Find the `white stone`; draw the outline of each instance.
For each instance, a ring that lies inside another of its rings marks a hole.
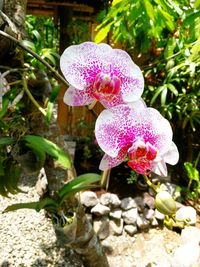
[[[121,220],[110,220],[109,224],[110,228],[110,234],[117,235],[121,235],[123,232],[123,219],[119,219]]]
[[[121,201],[121,208],[124,210],[128,210],[134,208],[138,207],[137,206],[137,204],[133,198],[129,197],[125,198],[124,197]]]
[[[133,225],[126,225],[125,224],[124,229],[130,236],[132,236],[137,233],[137,227]]]
[[[109,213],[109,214],[111,218],[119,220],[120,219],[121,219],[122,214],[122,210],[118,208],[117,208],[113,210]]]
[[[110,204],[111,200],[111,193],[105,193],[101,195],[99,200],[102,205],[108,206]]]
[[[153,209],[145,209],[144,211],[144,215],[147,220],[152,220],[154,216],[155,212]]]
[[[150,209],[154,209],[155,207],[155,201],[154,197],[153,197],[147,192],[146,191],[143,195],[143,197],[144,205],[149,207]]]
[[[137,208],[133,208],[131,209],[130,209],[126,211],[123,212],[122,215],[123,218],[125,223],[128,224],[135,224],[137,219],[138,213],[138,212]]]
[[[181,243],[184,244],[191,242],[197,242],[195,243],[200,244],[200,229],[196,227],[192,226],[187,226],[189,227],[186,227],[182,230],[181,235]]]
[[[199,266],[200,249],[198,244],[197,246],[197,244],[193,242],[189,242],[189,243],[184,244],[177,248],[174,253],[173,258],[173,267],[195,267]]]
[[[151,222],[151,225],[155,227],[159,225],[157,219],[156,220],[155,216]]]
[[[110,210],[110,208],[99,203],[91,209],[91,213],[92,213],[99,216],[105,215],[109,214]]]
[[[102,240],[108,237],[110,233],[109,226],[109,220],[107,216],[103,216],[102,218],[98,218],[94,219],[93,224],[93,228],[94,230],[101,240]]]
[[[102,194],[100,198],[100,202],[102,205],[115,207],[119,207],[121,203],[121,201],[116,194],[110,193],[105,193],[103,194]]]
[[[144,230],[142,229],[147,229],[149,227],[150,223],[146,218],[141,215],[139,216],[138,216],[136,221],[138,228]]]
[[[165,215],[161,213],[156,209],[155,210],[155,214],[154,215],[156,219],[160,220],[164,220],[165,219]]]
[[[187,223],[191,225],[195,225],[196,223],[196,211],[193,207],[189,206],[183,206],[185,207],[181,207],[176,213],[176,219],[179,220],[187,220]]]
[[[82,193],[81,192],[80,199],[81,204],[82,204],[87,207],[92,207],[98,204],[98,202],[99,202],[97,197],[95,193],[91,191],[86,191]]]

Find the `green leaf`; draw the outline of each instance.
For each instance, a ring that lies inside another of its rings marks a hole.
[[[22,203],[18,203],[8,206],[3,212],[3,213],[11,211],[14,211],[20,209],[33,209],[37,211],[38,212],[42,209],[46,208],[47,209],[57,209],[58,205],[57,204],[53,199],[49,198],[45,198],[40,201],[34,202]]]
[[[54,105],[55,104],[49,101],[47,105],[46,114],[45,118],[48,124],[50,122],[53,110]]]
[[[16,142],[15,138],[9,137],[1,137],[0,140],[0,146],[8,145],[12,144]]]
[[[113,21],[109,23],[105,26],[106,27],[101,28],[97,33],[95,37],[95,42],[98,43],[99,43],[104,40],[109,32],[111,27],[114,23],[114,21]]]
[[[32,42],[27,40],[23,40],[22,42],[21,40],[22,45],[23,45],[29,48],[34,51],[37,50],[35,48],[35,44]]]
[[[155,14],[154,9],[150,1],[148,0],[143,0],[143,5],[144,3],[145,10],[149,18],[153,21],[155,21],[154,12]]]
[[[94,173],[88,173],[81,175],[76,178],[68,183],[62,187],[58,193],[58,194],[62,201],[67,197],[70,195],[80,191],[84,189],[90,188],[92,183],[100,182],[101,178],[101,175]]]
[[[197,169],[195,168],[191,162],[186,162],[185,161],[184,166],[187,172],[188,178],[191,180],[199,181],[199,173]]]
[[[195,44],[193,46],[191,50],[191,54],[188,59],[190,61],[195,61],[193,60],[197,59],[198,56],[200,56],[200,37],[199,37]]]
[[[175,96],[178,96],[178,91],[174,85],[170,83],[169,84],[168,82],[167,87]]]
[[[113,6],[117,5],[119,3],[123,1],[121,0],[113,0],[112,5]]]
[[[167,96],[167,93],[168,91],[166,87],[162,92],[161,95],[161,105],[165,105]]]
[[[72,163],[69,154],[68,154],[54,143],[40,136],[28,135],[26,136],[24,136],[23,139],[27,142],[29,147],[34,148],[38,151],[40,150],[43,151],[54,158],[56,161],[56,163],[65,168],[71,168]]]
[[[165,85],[163,86],[159,86],[156,90],[154,94],[150,103],[151,106],[156,100],[159,95],[159,93],[160,95],[162,91],[166,88]]]
[[[196,0],[194,4],[195,9],[196,8],[200,8],[200,0]]]

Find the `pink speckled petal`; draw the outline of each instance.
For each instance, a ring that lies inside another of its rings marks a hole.
[[[102,73],[106,74],[113,75],[119,78],[121,84],[120,89],[120,95],[117,101],[117,104],[125,102],[125,103],[135,101],[141,97],[144,87],[144,81],[142,73],[138,66],[134,63],[129,55],[125,51],[118,49],[112,49],[109,45],[105,44],[96,44],[92,42],[86,42],[79,45],[74,45],[67,48],[61,56],[60,61],[60,67],[63,74],[68,82],[77,89],[82,90],[87,86],[93,84],[94,81],[97,74]],[[123,99],[123,102],[120,100]]]
[[[142,103],[133,105],[132,103],[132,107],[129,105],[120,105],[110,109],[111,110],[105,110],[101,113],[97,119],[96,123],[95,132],[97,141],[99,145],[105,153],[112,157],[116,157],[121,148],[128,145],[131,146],[136,140],[140,139],[146,143],[148,142],[155,147],[158,151],[161,156],[168,151],[172,141],[172,130],[170,125],[168,121],[162,117],[160,113],[156,110],[152,108],[142,108],[137,110],[137,106],[139,107]]]
[[[85,91],[79,90],[78,90],[72,86],[70,86],[65,93],[63,100],[65,104],[72,106],[78,106],[87,105],[91,103],[95,100],[90,94],[88,90],[83,90]]]
[[[79,45],[73,45],[69,47],[65,50],[61,56],[60,61],[60,67],[63,74],[68,82],[73,86],[82,91],[86,86],[94,81],[94,79],[99,72],[104,69],[108,69],[109,62],[105,62],[107,63],[103,65],[102,58],[108,54],[113,50],[109,45],[105,44],[96,44],[92,42],[86,42]]]
[[[107,170],[117,166],[123,162],[125,157],[127,153],[127,148],[122,148],[124,149],[120,150],[116,158],[115,156],[114,158],[109,156],[110,155],[105,154],[102,159],[100,163],[99,169],[105,171],[103,170]]]
[[[173,141],[168,151],[163,156],[164,161],[167,163],[172,164],[170,165],[174,165],[178,162],[179,158],[179,153],[177,147]]]

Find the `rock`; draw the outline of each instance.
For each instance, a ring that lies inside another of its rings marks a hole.
[[[154,209],[155,207],[155,203],[154,205],[155,200],[154,197],[153,197],[147,192],[146,191],[143,195],[143,200],[145,205],[149,207],[150,209]]]
[[[110,228],[110,234],[117,235],[121,235],[123,232],[123,219],[121,219],[117,221],[115,220],[110,220],[109,224]]]
[[[138,196],[134,198],[134,200],[137,206],[139,212],[143,211],[145,207],[144,201],[143,197],[139,196]]]
[[[109,236],[110,233],[109,228],[109,220],[107,216],[103,216],[102,218],[98,218],[94,219],[93,224],[93,226],[94,230],[101,240],[102,240]]]
[[[161,184],[160,188],[163,190],[167,191],[171,194],[170,195],[174,196],[176,191],[177,185],[172,183],[167,182],[162,184]]]
[[[87,207],[92,207],[98,204],[99,201],[95,193],[91,191],[86,191],[82,193],[81,192],[80,198],[81,204],[82,204]]]
[[[89,222],[92,224],[93,222],[92,214],[89,214],[87,213],[85,214]]]
[[[144,215],[147,220],[153,220],[153,219],[155,212],[153,209],[145,209],[144,211]]]
[[[181,235],[181,243],[184,244],[191,242],[196,242],[194,243],[200,244],[200,229],[196,227],[192,226],[187,226],[189,227],[186,227],[182,230]]]
[[[96,214],[94,215],[100,216],[109,214],[110,210],[110,208],[99,203],[91,209],[91,213]]]
[[[156,220],[155,216],[151,222],[151,225],[155,227],[159,225],[157,219]]]
[[[105,206],[109,206],[109,205],[111,201],[111,193],[105,193],[101,195],[99,200],[101,204]]]
[[[165,215],[161,213],[156,209],[155,210],[155,214],[154,215],[156,219],[160,220],[164,220],[165,216]]]
[[[121,201],[116,194],[111,194],[111,206],[114,207],[119,207],[121,205]]]
[[[119,207],[121,203],[121,202],[116,194],[110,193],[105,193],[103,194],[102,194],[100,198],[100,202],[102,205],[115,207]]]
[[[137,227],[133,225],[126,225],[125,224],[124,229],[130,236],[132,236],[137,233]]]
[[[136,221],[138,228],[144,230],[142,229],[147,229],[149,227],[150,223],[144,216],[140,215],[141,216],[138,216]]]
[[[193,207],[189,206],[183,206],[185,207],[181,207],[176,213],[176,219],[179,220],[187,220],[188,224],[193,225],[197,224],[196,223],[196,211]]]
[[[130,209],[126,211],[123,212],[122,215],[123,218],[125,223],[128,224],[133,224],[133,226],[136,222],[138,214],[138,212],[137,208],[134,208]]]
[[[109,213],[109,215],[110,217],[117,220],[121,219],[122,214],[122,210],[118,208],[117,208],[113,210]]]
[[[199,245],[193,242],[189,242],[189,243],[184,244],[177,248],[174,253],[172,262],[172,266],[175,267],[195,267],[199,266],[200,261],[199,263],[200,252]]]
[[[125,198],[124,197],[121,201],[121,208],[124,210],[128,210],[134,208],[138,207],[137,206],[137,204],[133,198],[129,197]]]

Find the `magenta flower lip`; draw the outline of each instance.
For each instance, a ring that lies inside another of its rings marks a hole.
[[[69,82],[70,86],[66,92],[64,98],[65,103],[72,106],[76,106],[87,105],[97,100],[101,102],[104,107],[109,108],[121,104],[132,102],[138,100],[142,95],[144,87],[144,79],[140,68],[134,63],[129,55],[125,51],[118,49],[114,49],[106,44],[96,44],[92,42],[86,42],[79,45],[73,45],[67,48],[61,56],[60,63],[60,67],[66,80]]]
[[[100,164],[100,169],[105,170],[117,166],[128,157],[128,165],[137,172],[144,175],[154,172],[159,175],[166,176],[167,172],[166,163],[173,165],[177,163],[179,156],[178,150],[172,140],[172,130],[168,121],[156,110],[152,108],[147,108],[142,100],[126,105],[118,105],[108,110],[104,110],[97,119],[95,129],[95,133],[97,141],[102,150],[106,153]]]

